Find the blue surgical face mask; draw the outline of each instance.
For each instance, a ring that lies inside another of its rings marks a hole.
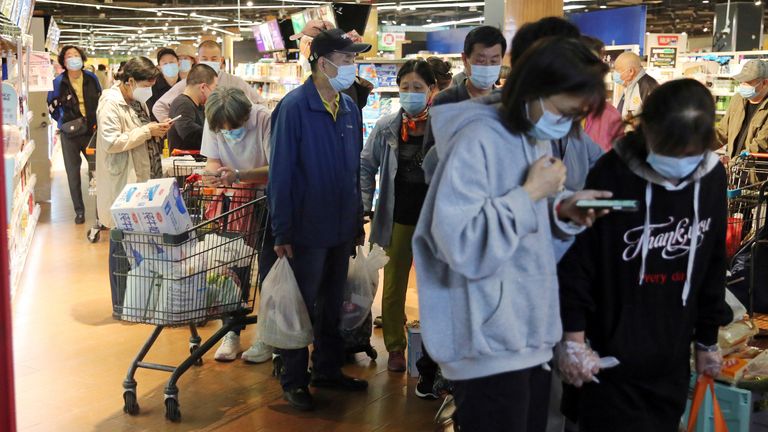
[[[178,76],[179,72],[179,65],[176,63],[170,63],[163,65],[161,69],[164,76],[169,77],[174,77]]]
[[[201,61],[200,64],[204,64],[210,67],[218,74],[220,73],[221,66],[221,62],[207,61]]]
[[[326,59],[326,61],[337,69],[337,76],[329,79],[331,86],[338,92],[348,89],[355,81],[357,74],[357,68],[355,64],[338,66]]]
[[[220,131],[227,144],[232,145],[239,143],[244,138],[246,131],[245,127],[239,127],[241,128],[230,130],[225,130],[223,129]]]
[[[74,71],[81,70],[83,67],[83,62],[81,58],[79,57],[70,57],[65,60],[65,66],[67,70]]]
[[[180,66],[179,68],[181,72],[188,72],[191,70],[192,66],[192,61],[188,59],[184,59],[180,60]]]
[[[469,78],[472,84],[479,89],[485,90],[491,88],[499,79],[500,75],[501,65],[491,65],[487,66],[483,65],[471,65],[471,74]]]
[[[573,122],[565,117],[548,111],[545,107],[541,98],[539,100],[542,112],[541,118],[534,124],[532,129],[529,132],[530,135],[539,140],[547,141],[550,140],[557,140],[563,138],[571,131]]]
[[[665,156],[655,153],[649,151],[646,161],[655,171],[664,177],[671,180],[679,180],[685,178],[694,172],[704,159],[704,154],[700,155],[687,157],[675,157]]]
[[[411,93],[413,92],[400,92],[400,103],[405,112],[413,116],[417,115],[423,112],[427,105],[427,94],[419,92]]]
[[[613,82],[620,85],[624,85],[624,82],[621,77],[621,73],[620,73],[617,71],[613,71],[612,76]]]
[[[754,98],[757,94],[757,92],[756,87],[750,85],[745,83],[743,83],[738,86],[737,91],[743,98],[748,99]]]

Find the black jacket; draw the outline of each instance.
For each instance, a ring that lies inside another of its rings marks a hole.
[[[707,345],[716,343],[719,326],[727,323],[731,317],[724,299],[726,260],[725,238],[727,221],[726,174],[714,153],[708,153],[699,168],[680,186],[674,187],[651,169],[645,161],[645,149],[631,136],[617,143],[615,149],[601,158],[589,174],[585,189],[612,190],[615,199],[639,200],[639,211],[634,213],[613,213],[597,221],[593,228],[581,234],[559,265],[563,327],[566,332],[584,331],[592,346],[601,356],[616,356],[622,365],[604,372],[642,380],[672,376],[687,378],[691,342],[695,340]],[[688,270],[695,201],[698,205],[699,234],[693,267]],[[682,298],[687,274],[691,274],[690,292],[684,307]],[[647,187],[651,184],[650,220],[646,225]],[[648,231],[647,257],[643,258],[643,240]],[[696,181],[701,185],[698,197],[694,194]],[[641,286],[640,275],[643,261],[645,265]]]
[[[152,112],[154,104],[168,92],[172,87],[166,80],[164,75],[160,74],[160,76],[156,79],[155,83],[152,87],[152,96],[147,101],[147,106],[150,113],[150,117],[152,121],[158,121]]]
[[[79,108],[79,101],[66,72],[64,72],[54,79],[54,89],[48,93],[47,100],[50,114],[58,123],[59,129],[65,123],[69,122],[83,116]],[[86,116],[89,130],[94,130],[97,124],[96,113],[102,90],[97,77],[89,71],[83,71],[83,95],[85,100]]]

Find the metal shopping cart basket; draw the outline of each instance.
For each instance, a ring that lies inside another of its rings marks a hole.
[[[222,198],[222,196],[255,197],[259,191],[246,188],[217,188],[213,193],[199,183],[185,187],[185,197],[195,200],[189,203],[189,209],[195,211],[195,226],[187,232],[178,235],[135,233],[118,230],[111,230],[111,239],[118,244],[112,258],[119,262],[111,276],[114,315],[124,321],[154,325],[155,328],[131,364],[123,384],[124,412],[136,416],[139,412],[134,374],[140,368],[170,372],[171,376],[164,390],[165,397],[166,419],[180,421],[177,380],[193,365],[202,365],[202,357],[234,327],[256,323],[256,316],[246,316],[253,311],[255,294],[259,283],[257,258],[261,251],[267,220],[267,205],[264,197],[240,201]],[[190,354],[178,367],[145,362],[145,358],[162,331],[167,327],[188,326],[192,335],[189,340]],[[203,343],[195,325],[206,320],[221,318],[225,316],[232,317],[212,336]],[[232,193],[229,189],[242,189]]]
[[[199,151],[191,150],[187,151],[183,150],[174,149],[171,155],[172,157],[185,156],[191,156],[191,159],[180,159],[174,158],[172,163],[173,175],[176,178],[179,185],[184,185],[188,177],[197,173],[205,168],[207,159],[205,156],[201,155]]]
[[[742,245],[752,239],[757,231],[761,228],[766,212],[766,202],[760,199],[760,189],[768,180],[768,153],[757,153],[743,152],[729,164],[728,173],[728,224],[727,239],[728,255],[732,257]]]

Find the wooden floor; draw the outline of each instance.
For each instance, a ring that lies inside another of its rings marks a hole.
[[[18,427],[23,432],[117,431],[434,431],[433,417],[439,406],[438,402],[423,401],[412,395],[416,380],[386,371],[386,355],[380,330],[375,331],[373,341],[381,356],[377,363],[360,354],[357,363],[346,367],[346,373],[371,381],[368,393],[350,394],[328,391],[315,391],[319,408],[316,412],[299,414],[283,403],[280,385],[271,375],[271,364],[247,365],[241,361],[225,364],[213,361],[213,350],[206,355],[204,366],[188,371],[179,382],[182,422],[174,425],[164,419],[163,389],[168,373],[142,370],[137,374],[140,415],[131,418],[122,412],[122,383],[128,366],[152,328],[148,326],[126,324],[112,320],[107,268],[107,241],[92,245],[86,241],[86,230],[93,222],[93,200],[87,202],[89,219],[86,225],[75,226],[63,171],[55,171],[53,206],[45,203],[21,286],[14,299],[14,334]],[[188,349],[188,330],[173,329],[164,332],[146,360],[169,364],[180,363]],[[407,312],[410,319],[417,318],[415,289],[410,289]],[[200,330],[203,337],[213,333],[220,324],[213,322]],[[243,349],[250,341],[254,330],[250,328],[243,333]]]

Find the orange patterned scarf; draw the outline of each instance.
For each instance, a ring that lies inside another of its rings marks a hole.
[[[418,124],[426,122],[429,116],[429,103],[427,107],[421,114],[416,116],[412,116],[403,110],[402,116],[401,137],[404,142],[408,142],[409,138],[410,132],[415,131]]]

